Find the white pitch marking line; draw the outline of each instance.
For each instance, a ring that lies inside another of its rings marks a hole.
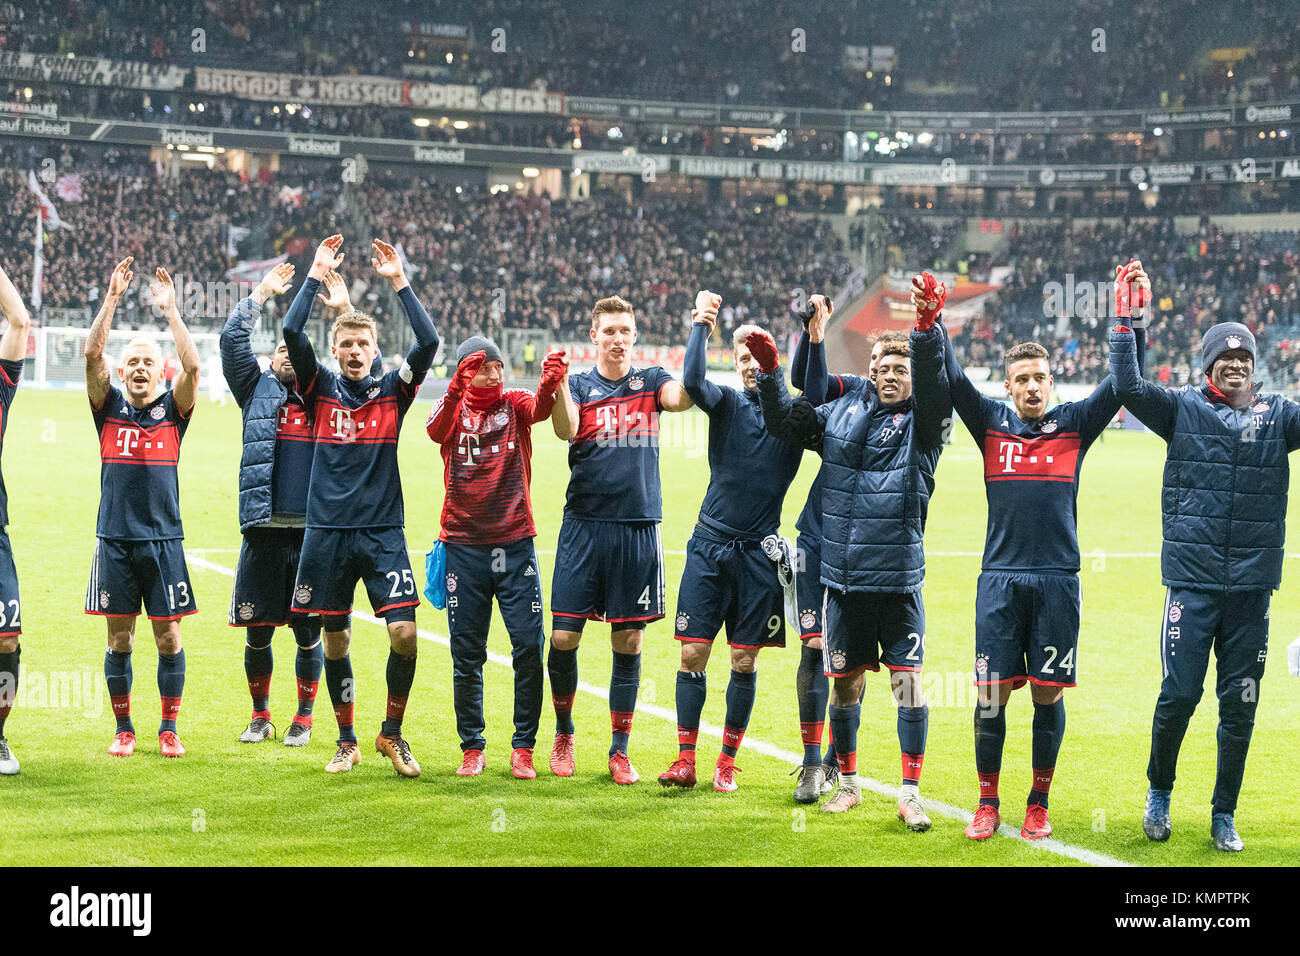
[[[1049,838],[1030,843],[1032,847],[1096,866],[1125,867],[1133,865],[1097,852]],[[803,756],[747,735],[744,742],[749,749],[797,767],[803,764]],[[203,558],[201,554],[230,553],[229,549],[186,549],[187,559],[197,566],[231,577],[235,575],[234,570]],[[973,812],[926,797],[921,801],[931,811],[964,823],[973,819]],[[863,788],[884,796],[898,798],[900,789],[861,775],[858,781]],[[635,709],[676,725],[676,714],[663,707],[638,701]],[[608,689],[579,681],[578,690],[608,702]],[[450,648],[448,637],[418,627],[419,638]],[[723,739],[723,728],[702,721],[698,730],[717,740]],[[486,659],[512,670],[511,658],[488,650]],[[376,617],[354,610],[351,617],[384,627],[385,623]],[[1010,839],[1022,840],[1017,829],[1004,823],[997,832]]]

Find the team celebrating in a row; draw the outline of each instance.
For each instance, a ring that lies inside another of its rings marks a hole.
[[[788,394],[770,335],[749,324],[732,333],[739,390],[706,379],[706,352],[722,297],[700,291],[680,383],[659,367],[633,367],[634,307],[616,295],[596,302],[590,320],[596,367],[571,374],[564,351],[547,354],[537,392],[503,388],[504,361],[494,342],[474,335],[457,348],[455,372],[426,425],[445,462],[439,572],[428,584],[446,600],[462,777],[484,772],[483,668],[494,596],[511,639],[514,674],[513,776],[534,779],[533,754],[542,711],[545,626],[530,493],[532,426],[547,419],[569,445],[570,476],[552,579],[548,671],[557,726],[548,764],[556,776],[573,776],[578,646],[587,620],[609,622],[612,648],[610,776],[621,785],[639,781],[628,755],[646,625],[666,615],[658,451],[660,413],[700,408],[707,415],[710,480],[687,551],[674,626],[682,654],[676,689],[679,753],[659,783],[692,788],[711,643],[725,625],[731,663],[722,746],[712,774],[716,791],[736,791],[736,759],[755,701],[758,651],[784,645],[788,613],[801,633],[796,696],[805,755],[794,799],[842,813],[862,802],[855,755],[865,671],[887,667],[896,706],[902,773],[897,817],[914,832],[932,825],[918,794],[929,720],[921,679],[925,648],[923,532],[936,469],[957,412],[983,456],[989,523],[975,606],[975,760],[981,794],[967,836],[985,840],[1000,828],[999,778],[1011,691],[1031,684],[1033,774],[1021,836],[1049,836],[1048,796],[1065,728],[1064,688],[1076,685],[1080,599],[1076,495],[1084,454],[1123,405],[1166,441],[1162,574],[1168,589],[1162,639],[1163,685],[1155,708],[1143,829],[1151,840],[1167,840],[1176,758],[1214,648],[1218,659],[1219,755],[1210,831],[1217,849],[1242,849],[1233,821],[1266,654],[1268,599],[1280,581],[1289,451],[1300,446],[1300,405],[1254,391],[1254,339],[1243,325],[1222,322],[1203,336],[1204,385],[1169,391],[1142,380],[1143,323],[1151,285],[1138,260],[1116,268],[1110,375],[1084,400],[1051,406],[1050,354],[1038,343],[1018,343],[1005,354],[1007,403],[980,394],[959,366],[941,319],[947,290],[927,272],[913,280],[916,331],[879,336],[867,377],[828,375],[823,337],[833,304],[813,295],[789,373],[801,397]],[[228,621],[246,632],[245,665],[253,716],[239,739],[253,744],[275,736],[269,704],[274,628],[289,625],[296,639],[297,710],[283,738],[290,747],[308,744],[322,668],[339,732],[328,772],[347,772],[362,759],[353,721],[352,598],[359,580],[389,632],[386,712],[375,745],[403,777],[421,772],[401,729],[417,663],[417,589],[407,552],[397,446],[402,422],[439,349],[439,337],[389,244],[373,241],[371,265],[397,292],[416,340],[399,368],[382,375],[374,319],[352,308],[339,268],[343,236],[325,239],[284,319],[283,340],[263,371],[250,343],[265,301],[290,289],[295,268],[279,264],[234,311],[220,336],[222,371],[244,417],[238,512],[243,537]],[[197,612],[183,548],[176,465],[197,395],[199,361],[166,272],[158,268],[150,289],[172,332],[181,373],[162,391],[163,355],[150,339],[125,346],[114,388],[103,351],[116,307],[132,280],[131,257],[117,265],[86,342],[86,388],[101,444],[101,499],[85,610],[107,621],[106,679],[117,727],[109,754],[131,756],[137,743],[130,710],[134,627],[143,602],[157,641],[161,755],[184,755],[176,726],[186,674],[179,619]],[[0,679],[0,774],[19,771],[2,730],[17,688],[21,604],[7,534],[0,538]],[[0,342],[0,441],[22,368],[30,319],[12,282],[0,271],[0,304],[9,323]],[[818,451],[823,463],[798,520],[796,546],[779,537],[781,506],[806,448]],[[338,373],[321,366],[304,329],[316,299],[338,312],[328,337]],[[828,714],[831,749],[821,753]]]

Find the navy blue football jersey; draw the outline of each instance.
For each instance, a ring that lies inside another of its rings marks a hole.
[[[178,465],[180,446],[193,409],[181,412],[170,389],[141,408],[134,408],[118,388],[111,386],[103,404],[96,409],[92,404],[92,414],[99,435],[101,460],[101,497],[96,531],[98,537],[132,541],[152,541],[184,538],[179,510]]]
[[[3,450],[3,438],[9,422],[9,410],[16,393],[23,366],[23,361],[0,360],[0,450]],[[2,473],[0,476],[0,530],[8,525],[7,503],[7,492],[4,485]]]
[[[279,411],[272,479],[272,516],[300,518],[306,516],[309,479],[313,462],[314,442],[311,415],[303,400],[291,389]]]
[[[626,522],[660,522],[663,513],[659,469],[659,437],[660,391],[672,378],[662,367],[650,367],[642,369],[632,368],[626,376],[614,382],[604,378],[595,368],[569,376],[569,389],[579,411],[579,428],[568,449],[571,474],[564,515],[595,521]]]

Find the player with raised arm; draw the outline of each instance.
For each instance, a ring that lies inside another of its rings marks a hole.
[[[1122,324],[1110,334],[1110,367],[1120,401],[1168,445],[1163,481],[1161,576],[1167,588],[1161,631],[1162,685],[1154,711],[1147,777],[1149,782],[1142,827],[1149,840],[1163,842],[1171,836],[1170,804],[1180,746],[1202,693],[1212,648],[1216,657],[1218,710],[1217,765],[1211,808],[1211,837],[1215,850],[1239,853],[1245,846],[1235,828],[1235,817],[1267,655],[1270,595],[1280,585],[1284,556],[1290,453],[1300,447],[1300,405],[1277,394],[1261,393],[1253,382],[1256,340],[1246,325],[1226,321],[1213,326],[1203,335],[1201,365],[1206,381],[1171,391],[1143,380],[1132,331]]]
[[[264,302],[289,290],[295,269],[290,263],[281,263],[265,275],[255,289],[232,312],[219,338],[223,373],[242,415],[243,440],[239,479],[239,516],[243,539],[238,560],[228,624],[246,629],[244,665],[254,713],[239,740],[254,744],[274,735],[268,707],[273,666],[272,639],[276,627],[290,625],[297,645],[295,668],[298,705],[283,742],[288,746],[304,746],[310,741],[313,709],[322,668],[321,617],[289,614],[305,526],[307,493],[313,454],[311,414],[304,399],[298,394],[295,371],[283,341],[277,346],[268,369],[263,372],[250,344],[252,330],[262,316]],[[330,272],[326,284],[338,305],[348,304],[343,279]]]
[[[1032,781],[1021,835],[1028,840],[1049,837],[1048,797],[1065,728],[1064,688],[1076,686],[1080,599],[1077,499],[1080,470],[1086,453],[1120,408],[1111,377],[1104,379],[1085,400],[1048,407],[1053,381],[1048,351],[1038,343],[1020,343],[1007,351],[1005,388],[1012,406],[981,394],[965,375],[945,334],[945,354],[953,406],[971,434],[983,458],[988,511],[986,540],[976,598],[975,679],[979,696],[974,719],[976,769],[980,784],[979,804],[965,834],[973,840],[989,839],[1001,824],[998,786],[1006,728],[1006,707],[1013,690],[1029,682],[1034,709],[1032,728]],[[1140,315],[1150,300],[1150,282],[1137,259],[1115,269],[1114,306],[1120,316]],[[947,289],[928,272],[913,279],[912,296],[918,316],[941,316]]]
[[[756,660],[760,649],[785,645],[784,596],[775,561],[764,550],[763,540],[778,536],[782,501],[799,467],[803,448],[774,438],[764,425],[756,387],[757,362],[745,342],[751,334],[770,337],[756,325],[742,325],[733,332],[733,356],[744,390],[715,385],[706,378],[706,350],[722,297],[706,291],[697,294],[694,322],[686,352],[683,385],[696,406],[708,414],[710,480],[687,551],[679,592],[675,636],[682,644],[676,691],[679,756],[658,779],[663,786],[695,787],[699,722],[707,694],[706,667],[717,632],[725,625],[731,665],[722,748],[713,775],[714,790],[731,793],[737,789],[735,758],[749,722],[756,694]]]
[[[389,759],[399,776],[418,777],[419,767],[400,731],[415,672],[418,642],[415,615],[418,597],[405,542],[403,501],[397,453],[400,426],[437,352],[439,339],[430,318],[413,293],[393,246],[377,239],[372,242],[372,267],[398,294],[416,339],[402,366],[377,379],[370,373],[378,352],[375,321],[368,315],[354,311],[336,317],[330,332],[331,351],[341,370],[337,373],[320,366],[303,329],[322,281],[342,263],[342,235],[333,235],[319,244],[309,274],[284,318],[284,338],[302,397],[312,417],[314,449],[306,511],[306,527],[290,613],[317,613],[324,617],[323,635],[326,683],[339,727],[338,749],[325,770],[344,773],[361,760],[353,723],[354,695],[350,656],[352,599],[358,580],[364,582],[374,613],[385,618],[391,646],[386,673],[388,694],[386,713],[375,749]]]
[[[557,723],[550,763],[553,774],[571,777],[575,767],[572,707],[578,684],[577,651],[587,619],[610,623],[613,660],[609,697],[612,733],[608,768],[616,784],[632,784],[640,780],[626,753],[640,679],[640,658],[645,626],[665,614],[664,570],[659,529],[662,507],[658,459],[659,413],[686,410],[694,404],[685,389],[660,366],[633,368],[631,360],[637,333],[632,305],[616,295],[599,300],[592,309],[590,337],[597,348],[597,363],[591,370],[567,376],[551,416],[556,437],[569,441],[570,480],[556,554],[552,593],[553,634],[547,663]]]
[[[447,606],[453,673],[453,700],[463,756],[457,776],[478,776],[484,769],[483,671],[494,595],[511,640],[514,677],[514,731],[510,761],[515,778],[535,779],[533,755],[543,702],[542,654],[546,639],[530,492],[532,463],[531,426],[549,418],[568,365],[563,350],[547,355],[537,392],[503,388],[503,359],[497,346],[487,338],[472,335],[457,348],[457,369],[444,396],[437,402],[426,425],[427,434],[441,446],[445,487],[440,538],[445,543]]]
[[[132,755],[137,741],[130,716],[131,664],[135,627],[142,601],[152,624],[159,657],[157,675],[162,711],[158,746],[163,757],[180,757],[186,752],[175,731],[185,681],[185,654],[181,644],[180,619],[197,610],[185,560],[177,475],[180,446],[194,410],[199,374],[199,355],[177,308],[174,284],[165,270],[159,267],[150,286],[156,308],[166,316],[181,367],[171,390],[160,390],[164,362],[158,345],[146,339],[134,339],[124,349],[117,372],[125,391],[112,387],[104,351],[114,312],[131,281],[133,257],[127,257],[114,268],[102,306],[92,325],[85,346],[87,391],[99,439],[101,462],[101,496],[97,522],[97,541],[86,598],[85,613],[106,617],[108,641],[104,671],[118,730],[108,753],[123,757]]]
[[[8,534],[7,492],[0,475],[0,775],[13,775],[19,772],[20,766],[9,745],[4,733],[6,720],[15,701],[18,687],[21,625],[21,605],[17,575]],[[0,340],[0,450],[9,420],[9,410],[15,395],[26,355],[30,318],[21,296],[5,272],[0,267],[0,310],[8,323]]]
[[[898,817],[912,831],[925,831],[932,825],[919,800],[919,781],[928,726],[928,708],[921,689],[925,628],[921,590],[924,578],[923,533],[934,474],[951,416],[941,332],[930,317],[919,317],[909,345],[887,344],[883,349],[873,389],[859,379],[844,396],[815,409],[805,398],[792,403],[780,393],[775,349],[751,336],[750,347],[763,369],[758,380],[766,424],[773,433],[821,451],[823,526],[821,577],[824,586],[824,670],[834,681],[829,713],[840,772],[840,787],[822,811],[843,813],[862,802],[856,769],[856,745],[865,670],[878,670],[882,661],[891,673],[891,688],[896,703],[902,774]],[[913,390],[913,378],[924,385]]]

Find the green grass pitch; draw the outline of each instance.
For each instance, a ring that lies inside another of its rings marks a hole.
[[[353,651],[363,763],[345,776],[322,772],[333,750],[333,719],[322,681],[314,742],[304,750],[236,742],[250,711],[242,665],[243,632],[225,624],[232,579],[220,570],[190,563],[200,613],[182,624],[189,669],[179,728],[189,756],[166,762],[156,754],[156,653],[146,623],[137,637],[133,710],[141,745],[128,761],[105,755],[114,727],[102,675],[104,622],[82,614],[99,495],[96,440],[84,394],[23,390],[13,406],[3,454],[13,542],[23,595],[23,685],[7,731],[23,772],[0,780],[0,858],[10,865],[519,864],[691,865],[700,864],[1076,865],[1114,860],[1141,865],[1293,864],[1300,845],[1300,807],[1291,797],[1297,770],[1294,729],[1300,721],[1300,682],[1286,673],[1285,647],[1300,630],[1300,610],[1290,598],[1300,569],[1292,559],[1273,605],[1271,650],[1237,822],[1248,849],[1233,858],[1214,854],[1208,840],[1216,713],[1212,677],[1183,747],[1169,844],[1149,845],[1140,830],[1150,719],[1159,684],[1158,627],[1164,597],[1158,570],[1161,442],[1152,436],[1109,432],[1088,455],[1079,503],[1084,594],[1078,688],[1066,692],[1068,726],[1051,796],[1057,852],[1002,836],[977,845],[962,836],[963,820],[937,812],[929,834],[908,834],[896,820],[891,797],[870,792],[857,810],[835,817],[793,805],[791,764],[778,753],[801,751],[794,691],[798,641],[760,655],[757,705],[740,758],[740,791],[718,795],[706,782],[719,738],[701,734],[701,785],[691,792],[663,791],[653,779],[674,757],[673,695],[679,651],[667,619],[647,629],[640,702],[664,710],[637,713],[630,752],[644,782],[616,788],[607,775],[608,710],[598,695],[578,693],[578,774],[562,781],[545,770],[553,716],[544,706],[536,782],[515,781],[508,772],[512,675],[498,663],[486,665],[488,768],[480,779],[460,779],[446,645],[424,640],[404,731],[424,771],[417,780],[400,779],[371,747],[382,716],[387,640],[377,625],[356,621]],[[939,465],[927,536],[927,676],[932,715],[921,795],[955,808],[972,809],[977,795],[972,737],[973,600],[986,520],[980,465],[969,436],[961,429]],[[202,397],[182,449],[181,496],[187,549],[214,565],[233,569],[240,539],[236,517],[239,413]],[[669,612],[674,613],[684,551],[708,478],[702,414],[666,417],[662,456]],[[401,449],[409,547],[421,553],[435,538],[442,497],[441,459],[422,430],[429,406],[421,403],[407,417]],[[547,599],[567,472],[564,447],[545,424],[535,430],[533,498]],[[893,787],[900,773],[894,711],[884,677],[869,674],[859,749],[860,773]],[[1029,784],[1030,701],[1023,689],[1010,704],[1002,787],[1005,821],[1018,829]],[[284,629],[276,636],[272,712],[279,729],[286,728],[293,708],[292,637]],[[607,686],[611,662],[607,626],[589,626],[580,654],[580,679],[598,688]],[[705,722],[722,725],[728,664],[722,645],[712,659]],[[790,534],[818,462],[810,452],[785,504],[785,530]],[[421,629],[445,636],[445,616],[425,604],[418,612]],[[508,655],[508,639],[496,620],[489,650]]]

